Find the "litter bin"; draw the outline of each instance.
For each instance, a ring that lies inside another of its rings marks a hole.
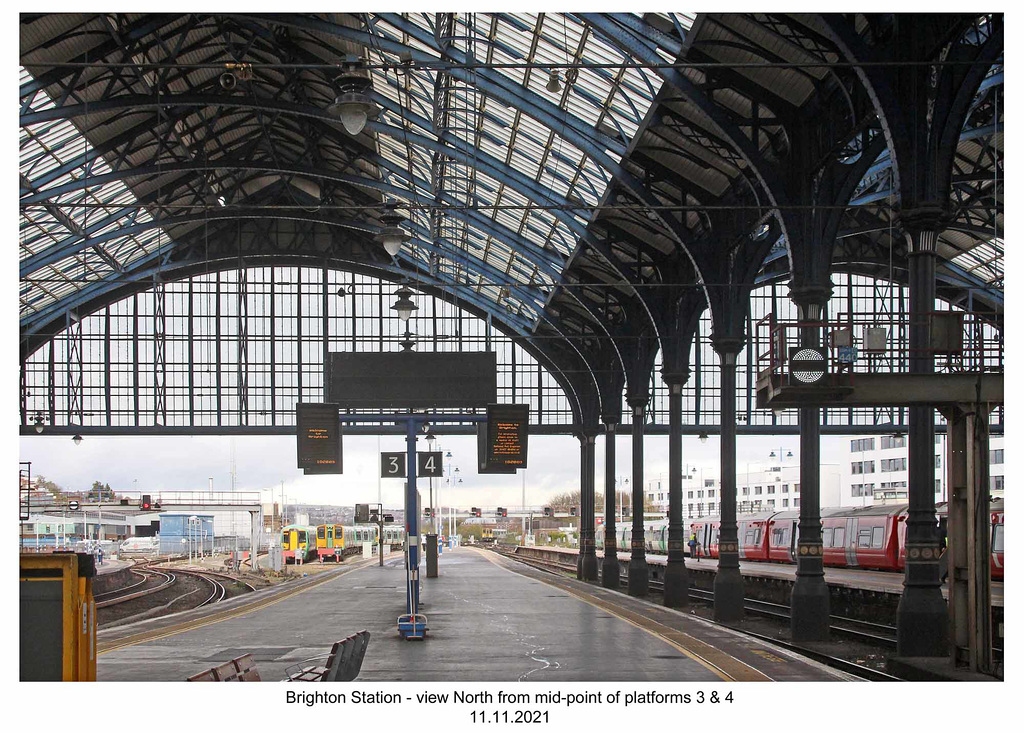
[[[425,539],[426,549],[426,556],[427,578],[438,578],[438,536],[435,534],[427,534]]]

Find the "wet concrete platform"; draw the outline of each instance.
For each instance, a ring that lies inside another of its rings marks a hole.
[[[372,634],[359,679],[370,681],[430,680],[435,681],[587,681],[767,679],[820,680],[846,679],[844,674],[701,619],[574,580],[559,578],[481,550],[462,548],[441,555],[438,579],[422,579],[423,612],[428,618],[428,639],[419,643],[399,639],[395,624],[405,605],[405,574],[400,553],[379,568],[375,561],[359,561],[264,595],[252,594],[209,609],[100,634],[98,680],[179,680],[245,653],[253,653],[264,680],[284,679],[288,666],[327,652],[333,642],[363,628]]]

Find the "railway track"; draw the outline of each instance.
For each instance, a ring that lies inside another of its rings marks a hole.
[[[191,576],[202,582],[204,586],[209,586],[209,594],[203,593],[201,601],[190,608],[197,608],[219,602],[228,596],[228,581],[246,586],[251,591],[255,591],[256,587],[227,575],[213,571],[160,567],[154,566],[171,558],[158,558],[138,563],[129,570],[141,579],[127,586],[95,597],[97,609],[107,608],[132,601],[154,596],[180,583],[180,576]],[[180,594],[161,606],[154,606],[168,612],[173,605],[195,593],[196,589],[188,590],[187,585]],[[152,609],[146,609],[136,614],[114,620],[123,624],[126,619],[150,617]]]
[[[734,630],[795,652],[826,665],[869,681],[901,681],[898,677],[802,646],[793,644],[745,629],[729,627]],[[860,621],[843,617],[830,616],[830,629],[838,635],[854,638],[862,643],[896,649],[895,627]],[[744,610],[755,614],[774,617],[789,622],[789,606],[751,599],[744,599]],[[574,572],[574,568],[561,563],[521,557],[493,546],[492,550],[512,559],[544,571],[560,574]],[[713,602],[713,592],[690,587],[689,594],[692,599],[707,603]],[[661,581],[651,580],[648,585],[653,591],[662,592],[664,587]],[[620,578],[620,586],[627,586],[629,581],[625,578]],[[860,624],[862,629],[853,628]]]

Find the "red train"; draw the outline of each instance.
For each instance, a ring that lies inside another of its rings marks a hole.
[[[836,567],[850,567],[902,572],[905,561],[907,504],[847,508],[834,508],[821,510],[824,565]],[[798,538],[799,510],[737,515],[740,558],[746,560],[794,563]],[[991,566],[993,579],[1002,580],[1004,569],[1004,517],[1003,500],[997,499],[991,502]],[[704,556],[717,557],[720,516],[710,516],[691,520],[690,534],[695,535],[701,552]],[[936,508],[940,526],[944,531],[946,520],[946,504]]]

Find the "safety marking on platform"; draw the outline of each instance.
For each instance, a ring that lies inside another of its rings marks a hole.
[[[515,565],[507,566],[501,563],[497,557],[488,552],[476,550],[496,566],[519,576],[534,579],[556,588],[578,600],[606,612],[670,645],[691,659],[697,662],[725,681],[772,681],[772,678],[748,664],[709,644],[659,622],[600,599],[586,597],[548,578],[534,576],[519,572]],[[699,653],[690,647],[698,647],[704,655],[725,657],[720,665]]]
[[[369,561],[331,576],[314,579],[301,587],[290,589],[273,598],[245,605],[235,611],[224,611],[207,618],[198,623],[187,621],[173,626],[151,630],[110,642],[113,646],[104,647],[102,641],[98,644],[97,657],[115,651],[147,642],[158,640],[218,623],[261,610],[364,568],[373,563]]]

